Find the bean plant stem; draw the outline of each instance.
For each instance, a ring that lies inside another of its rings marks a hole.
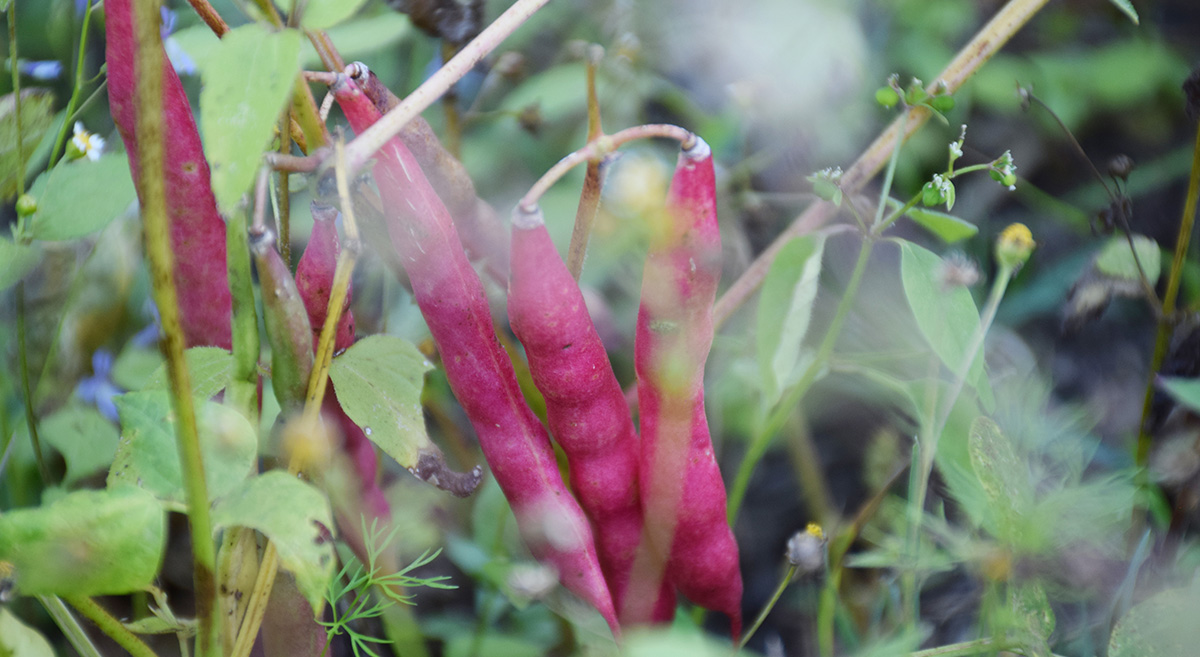
[[[25,194],[25,167],[23,143],[23,131],[21,109],[20,70],[17,64],[18,50],[18,45],[16,29],[17,13],[16,7],[17,3],[14,1],[9,4],[7,17],[9,46],[9,64],[11,71],[11,82],[14,101],[13,113],[16,133],[17,185],[17,192],[18,196]]]
[[[1160,319],[1143,402],[1142,418],[1135,453],[1135,462],[1139,469],[1144,468],[1149,457],[1151,439],[1146,426],[1155,389],[1155,379],[1165,359],[1169,345],[1180,285],[1186,257],[1192,237],[1198,199],[1200,195],[1200,125],[1197,125],[1197,132],[1193,148],[1193,157],[1186,199],[1178,231],[1177,239],[1167,285],[1163,300],[1162,315]]]
[[[82,657],[103,657],[99,651],[77,619],[71,612],[60,597],[49,595],[36,595],[37,598],[71,645]]]
[[[322,328],[308,385],[302,421],[314,430],[319,420],[319,413],[329,378],[328,374],[334,348],[336,331],[347,295],[360,241],[349,192],[343,144],[339,140],[335,144],[336,169],[335,174],[342,208],[343,224],[347,238],[343,249],[338,258],[330,294],[327,316]],[[273,542],[267,541],[259,571],[233,652],[233,657],[246,657],[252,647],[262,621],[278,569],[277,550]],[[297,474],[300,465],[294,461],[288,465],[290,473]]]
[[[578,280],[581,273],[593,224],[599,207],[602,186],[601,175],[601,158],[594,158],[588,162],[582,190],[567,254],[566,265],[573,278]],[[587,70],[588,144],[592,143],[604,135],[601,122],[599,103],[596,91],[596,73],[603,50],[598,46],[593,46],[589,53]]]
[[[369,159],[389,140],[399,134],[405,125],[430,106],[459,80],[472,70],[474,66],[546,4],[550,0],[518,0],[398,105],[388,112],[347,146],[346,158],[351,176],[364,167]]]
[[[66,596],[65,600],[81,614],[93,623],[103,632],[117,643],[133,657],[156,657],[155,653],[149,646],[91,598],[84,596]]]
[[[738,644],[739,649],[744,648],[776,604],[790,583],[798,567],[793,564],[789,564],[789,566],[784,574],[771,598],[762,609],[754,622],[744,634]]]
[[[26,337],[26,317],[27,313],[24,290],[24,281],[19,281],[16,287],[18,354],[18,365],[20,372],[22,394],[24,401],[26,423],[43,486],[51,486],[51,475],[43,455],[40,442],[33,400],[32,389],[30,384]]]
[[[1001,48],[1049,0],[1010,0],[958,53],[929,88],[932,93],[939,82],[944,82],[946,91],[953,93]],[[810,233],[831,219],[838,209],[828,202],[817,202],[800,214],[724,293],[714,306],[714,324],[717,329],[759,288],[778,252],[794,237]],[[928,120],[930,112],[923,108],[913,108],[901,131],[901,119],[897,118],[859,157],[842,178],[840,186],[847,195],[853,195],[876,174],[890,156],[896,144],[907,139]]]
[[[215,554],[203,462],[199,445],[194,404],[184,351],[184,345],[174,273],[163,173],[164,161],[163,75],[145,74],[137,77],[138,120],[136,129],[140,163],[139,180],[146,248],[155,300],[160,316],[163,333],[163,346],[171,388],[172,404],[176,419],[177,439],[191,528],[198,627],[197,654],[203,657],[216,656],[219,651],[215,578]],[[141,0],[134,5],[137,40],[137,70],[157,72],[163,68],[163,51],[160,40],[158,0]]]
[[[189,3],[201,18],[219,38],[229,31],[229,27],[207,0],[188,0]]]

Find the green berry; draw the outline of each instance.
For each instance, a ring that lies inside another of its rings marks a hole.
[[[875,100],[882,106],[889,109],[895,106],[899,101],[899,95],[892,87],[880,87],[875,93]]]
[[[36,213],[38,205],[36,199],[29,194],[23,194],[16,200],[16,210],[19,217],[28,217]]]

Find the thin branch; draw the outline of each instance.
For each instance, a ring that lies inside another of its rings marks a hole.
[[[546,4],[550,0],[518,0],[417,89],[347,146],[346,157],[349,175],[353,175],[364,167],[369,159],[389,140],[399,134],[405,125],[435,102],[459,80],[470,72],[474,66]]]

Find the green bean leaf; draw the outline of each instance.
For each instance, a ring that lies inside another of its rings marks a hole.
[[[10,612],[7,607],[0,607],[0,655],[28,657],[54,657],[55,654],[49,642],[35,629],[22,623],[20,619]]]
[[[300,23],[305,29],[322,30],[337,24],[352,16],[365,2],[365,0],[310,0],[305,6]]]
[[[212,398],[227,386],[232,376],[233,357],[230,352],[218,347],[201,346],[187,349],[185,354],[191,385],[191,394],[196,397],[207,399]],[[145,386],[144,391],[169,390],[169,382],[166,365],[162,363],[151,375]]]
[[[30,236],[35,239],[51,241],[71,240],[99,231],[127,210],[137,197],[127,160],[124,154],[114,153],[101,156],[96,162],[85,158],[72,162],[64,162],[40,174],[29,192],[37,201],[37,209],[30,219]]]
[[[63,487],[69,487],[87,476],[108,468],[113,461],[119,438],[119,430],[93,407],[68,406],[43,419],[39,433],[43,441],[56,449],[63,457],[66,463],[66,473],[62,481]]]
[[[0,516],[0,560],[12,562],[18,591],[26,595],[71,595],[86,596],[129,593],[149,587],[157,576],[165,543],[165,515],[159,502],[144,490],[129,485],[111,489],[78,491],[67,494],[49,505],[9,511]]]
[[[167,392],[131,392],[115,398],[122,427],[122,437],[107,479],[110,487],[120,483],[131,483],[149,491],[162,500],[181,504],[187,502],[176,440],[176,417]],[[250,423],[234,409],[200,398],[196,404],[198,427],[209,498],[217,498],[240,485],[254,470],[257,456],[257,435]]]
[[[211,165],[213,191],[221,211],[228,215],[251,185],[280,113],[289,99],[300,65],[301,36],[299,31],[291,29],[272,31],[256,22],[232,29],[216,44],[210,57],[202,61],[201,129],[205,142],[205,153]]]
[[[1195,654],[1196,646],[1200,644],[1200,623],[1195,622],[1200,615],[1200,584],[1198,579],[1187,587],[1166,590],[1151,597],[1134,606],[1115,626],[1110,636],[1108,657],[1188,657]]]
[[[280,565],[293,574],[298,588],[320,618],[324,601],[323,595],[335,565],[334,541],[331,532],[333,524],[329,501],[318,489],[282,471],[274,470],[244,481],[215,503],[212,513],[213,529],[228,529],[234,527],[248,527],[263,533],[276,547]]]

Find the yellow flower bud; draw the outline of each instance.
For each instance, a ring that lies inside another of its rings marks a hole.
[[[1028,227],[1021,223],[1013,223],[1004,229],[997,240],[995,250],[996,258],[1001,265],[1015,270],[1021,266],[1027,261],[1036,245],[1031,232]]]

